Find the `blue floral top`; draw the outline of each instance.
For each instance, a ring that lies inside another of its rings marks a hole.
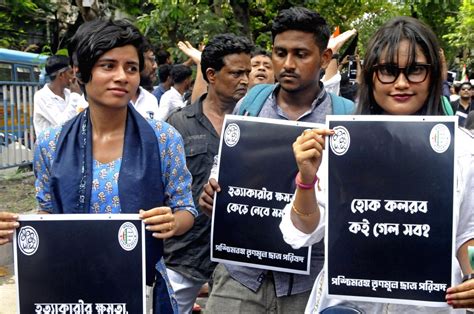
[[[162,180],[164,188],[164,205],[172,208],[173,212],[177,210],[187,210],[192,213],[195,218],[198,214],[193,203],[191,189],[192,177],[186,166],[183,142],[180,134],[171,126],[164,122],[146,119],[154,130],[158,140],[162,174]],[[93,161],[93,176],[91,198],[90,213],[121,213],[118,185],[119,174],[122,157],[108,163],[102,163],[96,160]],[[57,143],[62,127],[61,126],[48,129],[40,134],[37,139],[34,155],[34,163],[36,196],[40,210],[51,212],[53,211],[49,184],[52,164],[56,156]],[[165,280],[175,313],[178,313],[176,299],[168,279],[163,259],[155,266]]]
[[[165,122],[153,120],[147,120],[153,128],[158,139],[164,191],[165,205],[170,207],[174,210],[189,210],[196,218],[198,214],[194,206],[191,190],[192,177],[187,169],[182,138],[180,134],[171,126]],[[118,194],[118,179],[122,158],[104,164],[94,160],[93,165],[93,175],[90,213],[120,213],[120,202]],[[40,134],[37,140],[34,156],[34,167],[36,178],[35,186],[36,190],[36,196],[40,209],[47,212],[52,212],[52,206],[49,182],[51,166],[56,156],[56,146],[62,127],[51,128]]]

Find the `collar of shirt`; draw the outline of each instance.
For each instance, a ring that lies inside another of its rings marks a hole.
[[[320,92],[317,96],[313,101],[310,109],[300,116],[297,120],[302,121],[320,123],[325,123],[325,116],[332,113],[332,107],[330,98],[324,87],[323,83],[319,81]],[[272,118],[289,120],[285,112],[278,106],[277,101],[277,94],[280,89],[280,85],[278,84],[272,94],[265,102],[259,114],[259,117],[265,117]]]
[[[65,88],[63,92],[65,97],[64,99],[60,96],[54,93],[51,89],[48,83],[44,86],[45,88],[45,92],[46,90],[50,97],[56,99],[60,101],[67,102],[68,98],[69,98],[70,94],[71,93],[69,89]]]
[[[185,107],[186,109],[186,116],[188,117],[192,117],[194,116],[199,117],[203,115],[204,115],[203,110],[203,102],[207,95],[207,93],[205,93],[196,100],[192,105]]]

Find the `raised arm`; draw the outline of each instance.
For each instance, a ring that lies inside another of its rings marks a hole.
[[[183,42],[181,40],[178,44],[178,48],[189,57],[191,58],[196,65],[196,76],[192,93],[191,98],[191,103],[193,103],[202,95],[207,92],[207,83],[204,79],[202,75],[200,63],[201,63],[201,51],[195,48],[187,41]]]
[[[296,228],[305,233],[309,234],[315,230],[319,223],[320,218],[320,214],[315,187],[318,179],[316,175],[322,160],[322,153],[325,143],[325,137],[333,134],[333,130],[323,129],[314,129],[312,130],[305,130],[296,140],[293,144],[293,149],[299,172],[296,178],[297,188],[291,212],[291,220]]]

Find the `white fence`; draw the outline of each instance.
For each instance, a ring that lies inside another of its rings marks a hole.
[[[33,159],[34,138],[33,121],[33,96],[39,87],[38,83],[20,82],[0,82],[0,169],[31,164]]]

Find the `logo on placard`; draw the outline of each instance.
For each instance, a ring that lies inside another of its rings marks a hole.
[[[449,130],[447,126],[443,124],[436,124],[432,129],[430,133],[430,144],[433,150],[438,153],[443,153],[449,148],[451,141],[451,135]]]
[[[133,250],[136,246],[138,242],[138,231],[135,225],[130,222],[126,222],[121,225],[119,229],[118,236],[119,243],[124,250],[129,251]]]
[[[34,228],[30,226],[25,226],[20,229],[17,240],[18,240],[18,248],[19,246],[21,252],[26,255],[29,256],[34,254],[37,250],[39,246],[39,238],[38,234]]]
[[[238,142],[240,138],[240,129],[238,125],[234,123],[230,123],[225,130],[224,139],[225,144],[229,147],[234,147]]]
[[[335,131],[335,134],[330,137],[330,146],[333,153],[339,156],[344,154],[348,151],[350,144],[350,136],[349,132],[345,127],[341,126],[337,126],[332,129]]]

